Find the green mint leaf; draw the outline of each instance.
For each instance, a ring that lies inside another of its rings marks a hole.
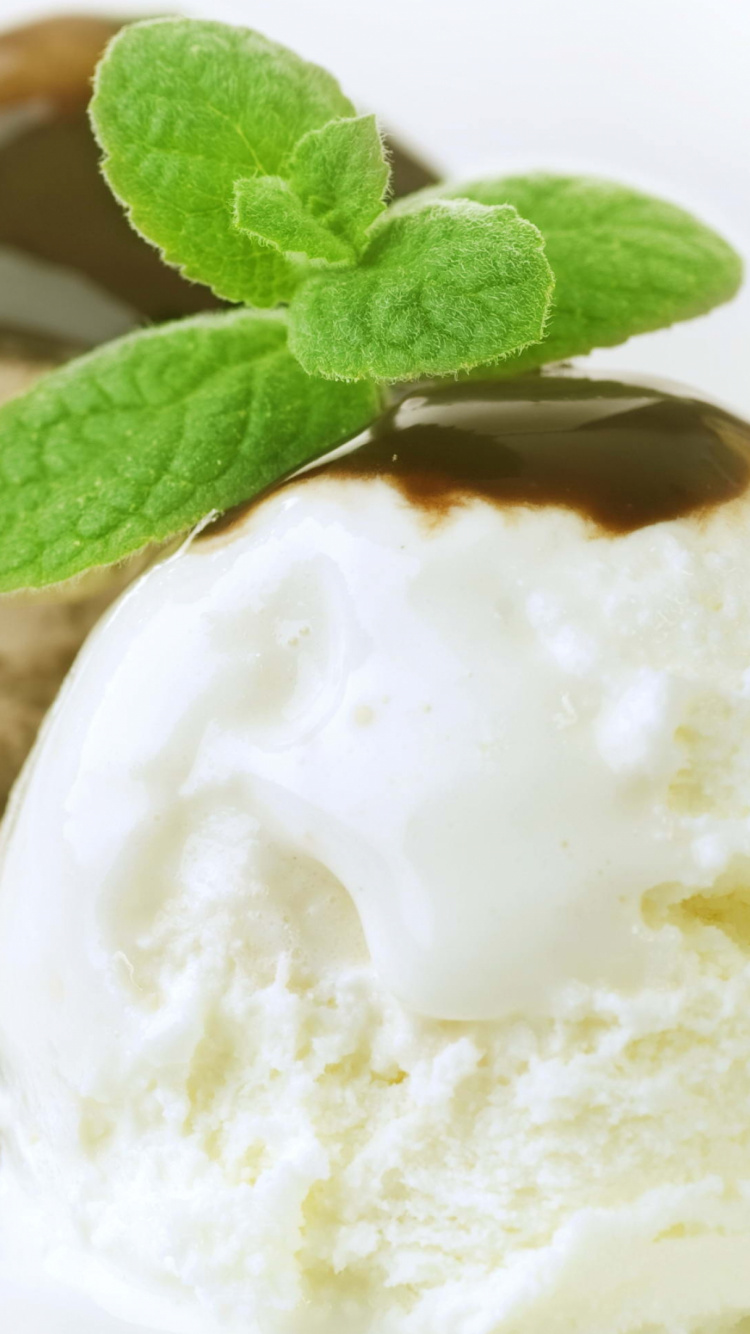
[[[168,19],[132,24],[115,37],[98,68],[91,110],[94,131],[106,155],[102,167],[113,192],[126,205],[132,226],[160,248],[166,261],[179,267],[187,277],[208,283],[222,298],[266,307],[287,299],[295,288],[296,268],[275,249],[237,231],[233,222],[235,181],[256,176],[282,176],[295,147],[306,134],[333,119],[352,116],[354,109],[330,74],[254,32],[212,22]]]
[[[312,214],[357,251],[365,246],[367,230],[385,209],[384,196],[388,185],[389,170],[375,116],[366,115],[332,121],[320,129],[311,131],[302,138],[296,147],[290,162],[290,179],[295,190]]]
[[[289,348],[309,373],[350,380],[369,378],[391,381],[451,373],[514,353],[542,337],[553,281],[538,230],[509,207],[486,207],[478,203],[436,201],[402,215],[389,212],[372,230],[370,242],[356,268],[315,272],[303,280],[290,306]]]
[[[487,204],[511,203],[540,229],[557,283],[545,342],[510,359],[497,369],[504,375],[623,342],[632,336],[700,315],[734,296],[741,281],[742,267],[739,257],[721,237],[679,207],[607,180],[538,174],[483,181],[438,190],[441,197],[468,198]]]
[[[0,591],[56,583],[92,566],[113,563],[147,545],[188,529],[213,509],[222,510],[252,496],[290,470],[357,433],[380,409],[380,391],[373,384],[339,385],[307,376],[288,351],[285,319],[243,310],[197,317],[130,335],[49,374],[27,393],[0,407]]]
[[[259,177],[238,181],[235,186],[234,201],[234,225],[245,233],[266,244],[274,246],[282,253],[300,253],[310,257],[329,261],[354,260],[353,249],[307,210],[299,197],[283,179],[278,177]]]

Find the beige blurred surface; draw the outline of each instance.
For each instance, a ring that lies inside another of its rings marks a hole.
[[[45,598],[34,602],[25,597],[0,597],[0,810],[4,807],[10,788],[33,741],[43,716],[98,610],[87,605],[87,599],[58,603]],[[0,358],[0,403],[29,387],[47,367],[46,363],[29,361],[18,355],[6,355]]]
[[[66,590],[64,598],[57,594],[30,596],[7,596],[0,598],[0,811],[4,808],[11,787],[33,743],[42,720],[87,633],[105,609],[133,576],[129,568],[109,575],[105,585],[92,592],[86,588]]]

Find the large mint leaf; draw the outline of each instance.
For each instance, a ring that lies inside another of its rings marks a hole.
[[[252,496],[291,469],[357,433],[379,409],[379,391],[371,384],[337,384],[308,377],[288,351],[283,317],[240,311],[202,316],[127,336],[48,375],[27,393],[0,407],[0,591],[53,584],[92,566],[115,562],[153,541],[184,531],[214,509],[222,510]]]
[[[537,174],[453,185],[412,197],[412,209],[432,197],[469,198],[485,204],[511,203],[540,229],[557,283],[545,341],[504,362],[497,370],[508,374],[589,352],[592,348],[615,345],[632,336],[699,315],[734,296],[742,277],[742,262],[726,241],[683,209],[609,180]]]
[[[538,230],[509,207],[489,207],[464,201],[436,201],[400,215],[391,211],[373,227],[369,244],[356,268],[318,272],[304,279],[290,306],[290,349],[309,372],[334,378],[397,381],[424,375],[442,375],[508,356],[542,338],[553,282]]]
[[[162,250],[165,260],[179,267],[187,277],[208,283],[222,297],[266,307],[288,298],[295,285],[295,268],[277,251],[237,231],[233,224],[234,184],[239,178],[282,175],[297,143],[311,130],[319,129],[335,117],[352,117],[353,107],[330,74],[252,31],[212,22],[166,19],[130,25],[113,40],[98,69],[91,112],[95,133],[105,152],[104,173],[113,191],[126,206],[133,226]]]

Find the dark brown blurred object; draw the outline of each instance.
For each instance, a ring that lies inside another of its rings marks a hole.
[[[108,189],[99,170],[99,155],[86,114],[95,64],[108,40],[121,27],[121,20],[68,16],[45,20],[0,35],[0,248],[8,265],[16,254],[70,270],[113,298],[110,326],[106,318],[106,305],[88,293],[94,314],[87,326],[83,285],[76,310],[75,295],[57,297],[54,332],[64,336],[67,312],[70,341],[90,346],[145,320],[161,321],[221,305],[206,286],[189,283],[161,261],[158,252],[131,230],[122,209]],[[5,331],[20,324],[17,299],[9,313],[0,294],[0,328]],[[26,328],[39,328],[30,312]],[[14,285],[24,282],[22,272]]]
[[[84,16],[68,16],[48,19],[11,30],[3,35],[0,45],[0,106],[17,106],[41,97],[61,115],[74,114],[85,108],[90,92],[90,81],[96,62],[109,39],[116,33],[124,21]]]
[[[388,135],[386,141],[391,167],[391,189],[393,198],[398,198],[437,183],[440,178],[436,170],[426,164],[401,146]]]
[[[221,305],[208,288],[185,281],[175,269],[165,266],[158,253],[134,232],[98,170],[98,153],[84,112],[76,117],[46,120],[28,127],[0,149],[0,243],[77,271],[120,299],[138,315],[159,322]]]

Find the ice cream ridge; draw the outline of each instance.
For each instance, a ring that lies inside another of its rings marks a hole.
[[[440,188],[367,213],[365,184],[376,179],[372,117],[358,117],[329,77],[243,29],[173,20],[136,24],[115,38],[98,73],[93,115],[111,185],[167,259],[241,307],[136,333],[54,372],[0,410],[0,582],[5,589],[44,586],[176,535],[180,539],[131,585],[85,643],[14,791],[0,841],[0,1232],[28,1233],[39,1273],[85,1298],[95,1334],[746,1334],[750,1314],[750,424],[687,388],[544,365],[705,310],[735,292],[740,265],[727,243],[679,209],[609,183],[545,176]],[[211,252],[227,210],[207,224],[203,178],[181,196],[180,154],[197,156],[208,87],[223,116],[232,108],[265,171],[254,174],[234,144],[232,227]],[[238,76],[253,65],[295,80],[293,143],[282,152]],[[176,84],[184,107],[195,84],[187,148],[179,124],[166,141],[163,93]],[[154,181],[131,109],[137,96],[164,169]],[[180,225],[148,200],[167,174]],[[148,69],[159,72],[158,114],[149,119]]]

